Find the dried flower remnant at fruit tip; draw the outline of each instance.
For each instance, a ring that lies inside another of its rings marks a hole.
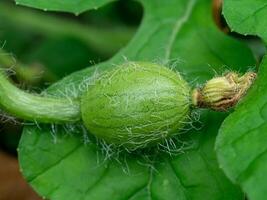
[[[243,75],[233,72],[229,72],[223,76],[214,78],[206,82],[204,86],[200,88],[194,89],[192,93],[192,102],[194,106],[201,108],[210,108],[217,111],[224,111],[237,104],[241,98],[245,95],[247,91],[251,86],[255,79],[257,75],[255,72],[248,72]]]

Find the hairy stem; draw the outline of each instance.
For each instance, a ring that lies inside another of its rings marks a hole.
[[[80,105],[79,101],[62,98],[41,96],[41,95],[30,94],[19,89],[10,83],[2,69],[0,72],[0,108],[16,117],[23,119],[28,120],[45,123],[55,123],[74,122],[80,120]]]
[[[0,17],[6,20],[10,23],[13,22],[16,26],[20,26],[24,28],[32,29],[32,31],[51,36],[62,35],[75,37],[81,40],[89,46],[98,52],[105,55],[112,55],[119,49],[123,46],[130,40],[134,33],[134,29],[129,28],[125,27],[119,27],[112,29],[85,26],[75,21],[70,19],[66,20],[62,18],[52,16],[46,13],[43,13],[19,7],[11,6],[5,3],[0,3]]]

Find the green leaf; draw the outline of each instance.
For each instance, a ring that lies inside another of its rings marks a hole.
[[[256,35],[260,37],[266,42],[267,40],[267,34],[266,30],[267,22],[266,18],[267,16],[267,2],[264,0],[241,0],[237,1],[233,0],[225,0],[224,3],[223,9],[223,13],[226,18],[227,24],[230,26],[231,30],[246,35]]]
[[[61,1],[63,0],[15,0],[17,5],[22,5],[31,7],[41,9],[45,11],[59,11],[70,12],[78,15],[79,14],[83,12],[88,10],[97,9],[102,6],[110,2],[114,1],[116,0],[82,0],[78,1],[68,0]]]
[[[266,141],[265,139],[267,131],[266,121],[267,111],[267,100],[266,96],[267,92],[266,82],[267,78],[266,74],[267,70],[267,61],[265,57],[260,65],[257,79],[252,88],[242,102],[231,115],[227,117],[220,129],[216,142],[216,149],[219,162],[221,167],[229,178],[234,182],[241,185],[242,189],[246,192],[249,199],[256,200],[265,199],[267,189],[266,184],[267,186],[267,160]],[[262,0],[246,0],[240,1],[230,0],[226,0],[224,6],[224,14],[228,23],[232,29],[242,34],[257,35],[261,37],[266,44],[267,36],[266,28],[267,6],[266,1]]]
[[[216,149],[220,165],[230,179],[234,182],[240,184],[251,200],[264,199],[266,195],[267,173],[267,154],[266,141],[267,127],[266,123],[267,119],[267,100],[266,96],[267,92],[266,82],[267,76],[267,60],[265,58],[260,67],[259,76],[254,86],[244,100],[234,113],[227,117],[220,129],[220,131],[216,141]]]
[[[24,176],[36,191],[43,196],[52,199],[112,199],[116,200],[123,199],[139,200],[160,199],[209,199],[213,200],[220,199],[243,199],[243,195],[237,186],[233,185],[224,175],[218,167],[214,150],[214,142],[219,126],[226,115],[219,113],[202,111],[201,116],[202,127],[199,131],[192,129],[180,138],[188,149],[184,149],[184,153],[170,156],[165,153],[151,155],[153,162],[145,161],[140,155],[124,154],[120,155],[120,163],[113,159],[105,159],[95,142],[84,143],[84,133],[80,131],[72,133],[70,128],[52,129],[48,126],[44,128],[29,126],[25,127],[19,146],[19,159]],[[160,62],[167,65],[172,63],[174,67],[183,73],[189,82],[196,81],[200,83],[213,76],[215,71],[225,71],[224,64],[237,70],[245,70],[246,66],[251,65],[255,62],[249,49],[242,43],[226,36],[217,30],[212,19],[210,7],[210,0],[174,0],[164,1],[160,0],[148,1],[142,0],[145,12],[144,18],[138,32],[129,44],[110,60],[106,62],[70,75],[51,87],[47,92],[57,95],[75,97],[81,95],[82,83],[95,74],[113,67],[126,60],[136,60]],[[181,144],[177,143],[177,148],[181,148]]]

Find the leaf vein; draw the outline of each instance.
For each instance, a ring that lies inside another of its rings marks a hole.
[[[167,63],[170,58],[172,48],[175,40],[178,33],[182,27],[186,22],[191,15],[193,8],[196,2],[196,0],[189,0],[184,15],[183,14],[182,18],[178,18],[178,19],[175,24],[169,40],[166,47],[165,59],[165,63],[166,61]]]
[[[80,145],[75,146],[73,149],[63,156],[58,160],[51,165],[47,167],[39,173],[33,177],[32,176],[29,180],[28,178],[28,182],[32,183],[30,182],[32,182],[40,176],[49,170],[56,166],[61,162],[67,158],[78,149],[82,147],[82,145],[78,144]]]

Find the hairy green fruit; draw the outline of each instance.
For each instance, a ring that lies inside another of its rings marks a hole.
[[[159,142],[175,134],[179,133],[179,129],[183,127],[188,118],[190,103],[190,89],[186,81],[185,82],[179,74],[163,66],[145,62],[128,62],[103,75],[96,81],[94,85],[90,86],[82,97],[81,106],[82,120],[89,131],[96,136],[103,139],[107,142],[128,148],[129,149],[142,148]]]
[[[185,123],[188,122],[190,110],[194,108],[209,108],[218,111],[224,111],[236,105],[239,101],[246,93],[253,83],[256,77],[256,73],[252,72],[248,72],[243,75],[234,72],[230,72],[220,77],[216,77],[208,81],[201,87],[192,90],[178,72],[175,72],[161,65],[147,62],[127,62],[118,66],[96,78],[91,82],[85,82],[85,90],[80,98],[75,99],[52,96],[32,94],[22,91],[9,82],[4,73],[0,72],[0,108],[13,115],[20,118],[37,122],[46,123],[74,123],[82,120],[89,132],[111,145],[122,146],[129,150],[133,150],[157,144],[172,136],[180,133]]]

